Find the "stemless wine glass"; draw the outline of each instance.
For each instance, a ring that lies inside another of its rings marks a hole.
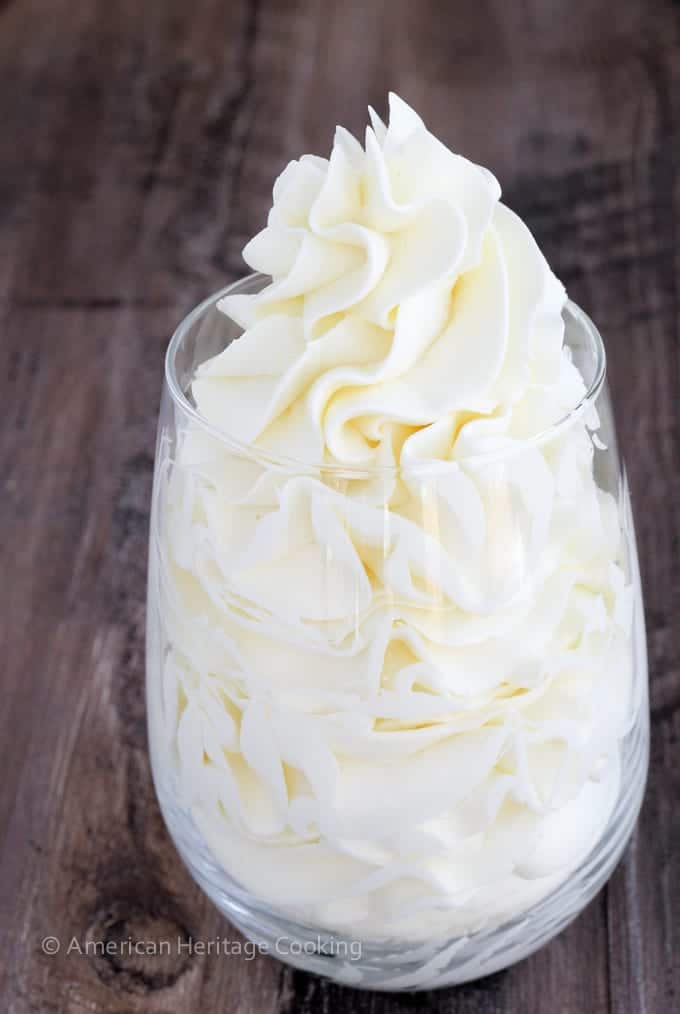
[[[215,429],[198,411],[190,389],[197,367],[239,337],[239,330],[216,306],[225,292],[258,292],[266,279],[251,276],[200,304],[181,324],[169,345],[158,435],[151,527],[147,637],[147,705],[152,769],[161,809],[178,851],[197,882],[227,918],[262,949],[298,967],[362,987],[389,990],[429,988],[468,981],[518,961],[548,941],[582,910],[610,875],[632,831],[641,804],[648,760],[647,669],[641,590],[627,483],[618,453],[600,336],[586,315],[571,302],[565,307],[565,346],[588,391],[559,422],[540,434],[500,433],[492,420],[459,419],[442,461],[402,454],[399,465],[354,470],[273,456]]]

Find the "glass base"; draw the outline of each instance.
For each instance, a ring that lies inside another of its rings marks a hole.
[[[647,709],[642,706],[637,721],[621,746],[625,781],[605,833],[586,859],[560,886],[530,910],[501,925],[464,936],[435,941],[363,941],[293,921],[263,905],[246,892],[217,865],[190,818],[177,807],[175,793],[156,786],[162,812],[176,846],[190,873],[224,916],[263,953],[267,953],[295,967],[357,988],[385,991],[415,991],[461,984],[493,973],[526,958],[556,935],[583,910],[611,875],[633,831],[643,797],[647,769],[649,742]]]

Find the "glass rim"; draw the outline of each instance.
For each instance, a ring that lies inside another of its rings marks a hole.
[[[263,273],[255,272],[244,276],[208,296],[193,308],[180,322],[174,330],[166,351],[164,365],[165,384],[175,405],[213,437],[238,455],[284,471],[294,471],[299,474],[326,473],[341,477],[363,479],[407,473],[441,472],[447,468],[507,459],[530,447],[537,447],[552,440],[557,434],[571,425],[595,403],[602,389],[606,375],[606,352],[601,334],[589,315],[574,301],[567,297],[562,311],[568,311],[588,336],[594,356],[595,367],[593,377],[579,401],[551,425],[526,438],[517,439],[504,447],[446,460],[435,459],[407,465],[355,465],[330,462],[313,462],[270,452],[254,444],[242,441],[216,426],[205,417],[189,399],[179,383],[176,368],[177,353],[189,329],[216,303],[245,284],[268,278]]]

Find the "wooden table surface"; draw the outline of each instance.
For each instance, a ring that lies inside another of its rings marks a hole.
[[[0,819],[0,1010],[11,1012],[239,1012],[459,1012],[669,1014],[680,1006],[680,339],[680,5],[669,0],[550,0],[451,2],[428,0],[0,0],[0,374],[1,576]],[[369,102],[384,110],[389,87],[404,95],[449,145],[497,171],[508,203],[526,218],[571,294],[598,322],[608,345],[611,382],[637,515],[649,639],[653,730],[650,780],[639,826],[624,859],[607,887],[563,936],[517,967],[466,987],[401,998],[337,988],[261,956],[255,960],[173,953],[170,957],[87,954],[88,941],[238,938],[193,885],[169,843],[153,793],[147,757],[143,690],[146,547],[154,436],[164,352],[172,327],[196,301],[243,272],[239,250],[264,221],[273,179],[289,159],[305,151],[327,153],[336,121],[362,132]],[[59,955],[43,952],[48,935],[61,942]]]

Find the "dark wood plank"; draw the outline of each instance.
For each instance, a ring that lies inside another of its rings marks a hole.
[[[392,1011],[665,1014],[680,1003],[677,914],[680,909],[680,821],[678,817],[680,690],[680,8],[669,0],[624,0],[616,5],[537,0],[520,5],[487,0],[460,8],[430,0],[367,4],[361,0],[193,0],[90,2],[83,0],[9,0],[0,6],[0,393],[4,410],[0,439],[2,706],[0,710],[0,1008],[14,1012],[235,1012]],[[172,849],[155,803],[146,755],[143,700],[145,550],[155,422],[165,344],[175,322],[198,299],[241,272],[240,248],[264,220],[274,175],[301,150],[327,151],[335,121],[361,132],[369,101],[382,109],[390,86],[404,95],[451,146],[496,169],[511,205],[526,217],[572,295],[592,313],[608,341],[611,380],[637,515],[649,634],[653,739],[649,788],[635,840],[606,890],[562,936],[520,966],[460,989],[404,998],[343,990],[265,959],[187,955],[119,959],[65,952],[71,939],[239,939],[195,889]],[[41,953],[46,934],[62,939],[58,957]]]

